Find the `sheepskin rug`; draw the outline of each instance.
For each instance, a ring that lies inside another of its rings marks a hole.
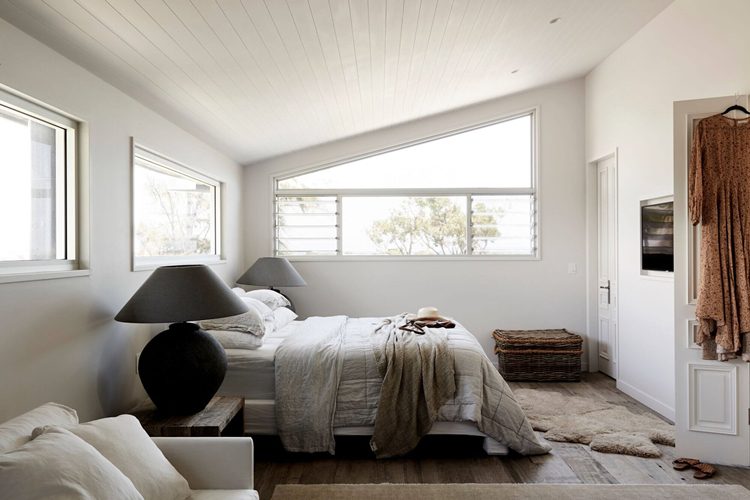
[[[637,414],[620,405],[604,401],[554,392],[529,389],[516,389],[514,393],[518,402],[525,412],[534,429],[545,432],[544,436],[547,440],[587,444],[595,451],[630,455],[653,458],[661,456],[661,452],[655,444],[674,446],[674,426],[650,414]]]

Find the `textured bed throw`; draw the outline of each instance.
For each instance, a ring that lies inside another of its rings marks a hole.
[[[329,318],[308,318],[277,348],[275,360],[276,394],[276,421],[282,441],[287,450],[305,452],[335,451],[332,429],[342,427],[372,427],[376,425],[383,379],[378,367],[373,344],[374,331],[382,322],[383,318],[347,318],[341,316]],[[547,453],[551,447],[536,435],[509,387],[492,364],[476,338],[458,323],[455,328],[447,331],[447,345],[453,360],[455,392],[438,410],[437,421],[475,423],[479,431],[519,453],[528,455]],[[394,394],[392,383],[387,383],[386,391]],[[392,433],[404,432],[401,428],[392,427]],[[389,397],[387,404],[398,404]]]
[[[342,348],[346,322],[346,316],[314,317],[306,319],[298,335],[289,336],[277,349],[275,362],[276,418],[281,440],[286,450],[296,452],[325,452],[334,453],[333,420],[339,383],[343,364]]]
[[[406,322],[406,314],[390,318],[385,318],[372,335],[374,353],[379,372],[383,379],[373,434],[370,445],[378,458],[390,457],[404,454],[415,448],[422,437],[429,432],[442,405],[455,396],[456,388],[453,354],[448,347],[448,337],[445,329],[424,328],[424,334],[418,334],[400,329]]]

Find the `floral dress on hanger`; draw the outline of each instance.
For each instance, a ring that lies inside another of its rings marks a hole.
[[[715,114],[700,121],[696,126],[693,134],[689,176],[689,215],[693,225],[701,224],[701,272],[696,313],[699,324],[696,342],[703,346],[703,359],[718,359],[724,361],[741,356],[746,362],[750,360],[750,118],[738,120]]]

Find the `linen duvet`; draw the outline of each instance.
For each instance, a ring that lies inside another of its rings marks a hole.
[[[373,334],[383,318],[353,318],[335,316],[309,318],[300,324],[294,335],[287,338],[277,349],[275,363],[276,419],[280,437],[287,451],[335,453],[334,427],[374,426],[383,380],[378,369],[375,354],[377,338]],[[453,353],[456,391],[454,397],[440,407],[437,420],[449,422],[473,422],[481,432],[520,453],[529,455],[546,453],[551,448],[537,437],[507,384],[494,367],[473,335],[459,324],[447,331],[448,345]]]

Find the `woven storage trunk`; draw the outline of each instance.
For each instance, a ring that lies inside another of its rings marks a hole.
[[[492,333],[495,340],[495,352],[498,356],[498,364],[501,375],[508,381],[580,381],[582,346],[582,338],[578,335],[570,333],[563,329],[557,330],[496,330]]]

